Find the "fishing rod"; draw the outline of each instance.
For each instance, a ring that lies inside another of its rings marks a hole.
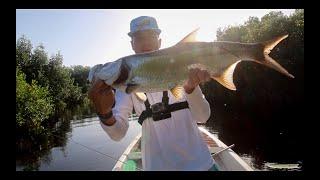
[[[229,146],[211,155],[213,156],[213,157],[219,154],[224,151],[229,149],[235,146],[235,144],[233,144]]]
[[[113,160],[115,160],[117,163],[118,161],[124,164],[128,165],[127,163],[115,158],[110,155],[103,153],[95,149],[91,148],[76,141],[71,138],[73,137],[69,137],[70,140],[75,143],[85,148],[87,148],[87,149],[95,152],[110,158]],[[136,167],[137,170],[143,171],[143,169]],[[59,138],[63,138],[58,136],[56,136],[58,135],[52,135],[57,137]]]

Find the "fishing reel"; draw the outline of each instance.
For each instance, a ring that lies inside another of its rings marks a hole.
[[[161,102],[151,105],[152,117],[154,121],[158,121],[164,119],[170,118],[171,116],[171,112],[168,111],[168,108],[165,103]]]

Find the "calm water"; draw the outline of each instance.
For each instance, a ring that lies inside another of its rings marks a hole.
[[[88,118],[80,120],[74,120],[70,122],[71,124],[70,130],[67,134],[66,144],[64,146],[52,148],[49,153],[39,158],[38,161],[39,165],[38,170],[41,171],[56,170],[61,171],[76,170],[103,171],[112,169],[116,162],[112,157],[116,159],[119,158],[132,138],[138,134],[140,130],[139,124],[133,121],[129,121],[130,125],[127,135],[119,142],[112,141],[106,134],[101,127],[97,118]],[[24,162],[17,159],[16,164],[16,170],[22,170],[26,165],[27,161]],[[104,154],[97,153],[99,152]]]
[[[100,171],[111,170],[120,156],[133,138],[142,130],[136,119],[129,121],[130,125],[127,135],[119,142],[112,141],[103,130],[100,125],[97,117],[78,118],[74,116],[63,123],[57,124],[57,128],[65,129],[62,133],[63,137],[56,137],[63,139],[56,146],[49,150],[30,156],[16,156],[16,170],[20,171],[25,169],[29,169],[43,171]],[[257,134],[258,130],[250,133],[244,131],[240,125],[235,124],[231,125],[225,122],[223,123],[210,118],[205,126],[210,132],[214,134],[227,145],[235,144],[233,150],[237,153],[252,167],[256,170],[279,170],[277,165],[284,164],[293,164],[302,163],[302,157],[298,157],[299,149],[294,149],[295,143],[285,130],[281,132],[275,137],[263,137]],[[261,139],[269,139],[268,144]],[[294,168],[285,170],[302,170]],[[238,122],[243,125],[243,120]]]

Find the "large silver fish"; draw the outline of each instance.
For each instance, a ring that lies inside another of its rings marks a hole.
[[[141,100],[145,100],[144,92],[158,92],[166,90],[170,90],[175,97],[180,98],[182,93],[182,85],[188,76],[189,68],[194,67],[209,70],[211,78],[215,80],[225,87],[231,90],[236,90],[233,80],[233,73],[236,66],[240,61],[253,61],[271,68],[289,77],[294,78],[294,76],[289,73],[279,64],[268,55],[277,44],[289,35],[280,36],[266,42],[256,43],[245,43],[221,41],[213,42],[198,42],[194,39],[198,30],[197,28],[177,44],[171,47],[151,52],[132,55],[124,57],[112,62],[97,65],[92,68],[89,74],[89,82],[95,77],[105,81],[105,83],[117,89],[119,89],[127,93],[135,93]]]

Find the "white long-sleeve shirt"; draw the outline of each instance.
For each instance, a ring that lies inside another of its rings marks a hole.
[[[214,163],[207,146],[200,134],[200,132],[196,123],[199,122],[205,123],[208,119],[210,115],[210,107],[208,102],[205,98],[199,86],[197,86],[191,94],[184,93],[183,97],[180,101],[188,100],[189,108],[172,112],[171,118],[158,121],[154,121],[150,118],[145,119],[142,125],[142,139],[141,143],[142,161],[143,169],[149,171],[165,170],[186,171],[207,171]],[[102,123],[100,123],[102,127],[112,140],[119,141],[124,137],[128,129],[129,124],[128,117],[131,113],[134,106],[136,114],[139,115],[146,109],[145,105],[138,100],[136,96],[132,94],[130,95],[120,91],[116,91],[115,97],[116,103],[113,112],[116,122],[111,126],[107,126]],[[147,97],[151,105],[162,101],[163,92],[158,92],[154,93],[147,93]],[[177,102],[173,95],[168,90],[169,104]]]

